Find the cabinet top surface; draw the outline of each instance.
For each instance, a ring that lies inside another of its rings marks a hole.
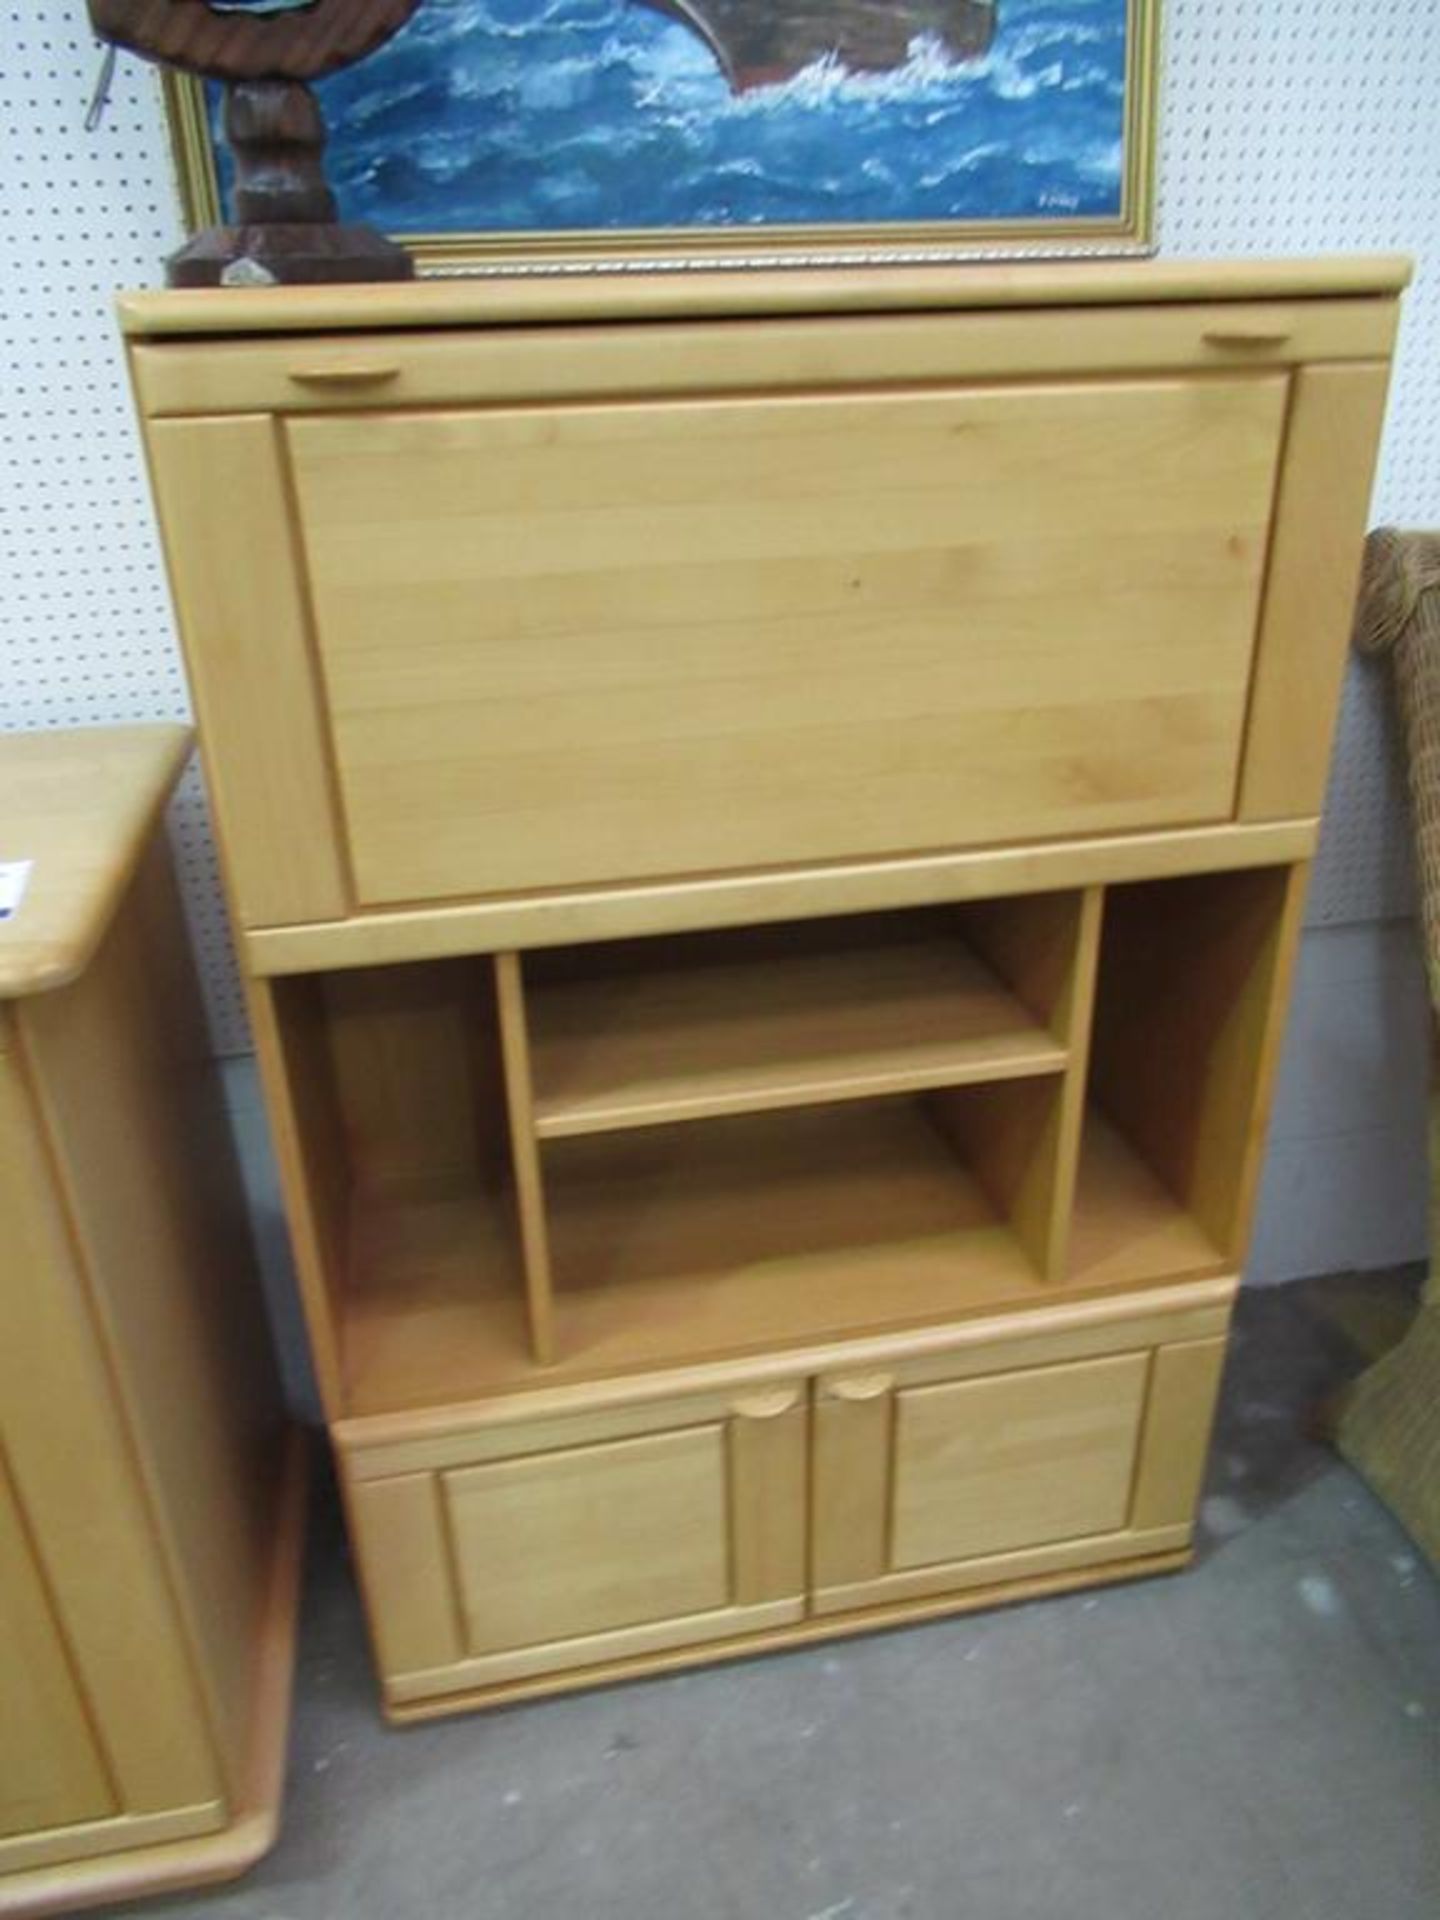
[[[125,293],[118,304],[122,329],[134,337],[239,335],[685,318],[1116,305],[1222,300],[1393,297],[1408,283],[1412,264],[1402,255],[1349,255],[1285,260],[1247,259],[1219,261],[1146,260],[667,271],[530,271],[385,284]]]
[[[0,920],[0,1000],[15,999],[66,985],[81,973],[101,941],[189,752],[191,731],[178,723],[91,728],[0,736],[0,864],[29,863],[23,894],[13,912]]]

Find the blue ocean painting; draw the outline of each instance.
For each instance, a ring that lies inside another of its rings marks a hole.
[[[634,0],[425,0],[404,30],[374,57],[318,84],[332,138],[327,165],[345,217],[394,233],[720,228],[1117,217],[1123,196],[1128,0],[996,0],[996,28],[987,51],[965,60],[930,33],[911,38],[903,65],[852,73],[832,54],[822,54],[788,78],[735,90],[713,51],[692,27]]]

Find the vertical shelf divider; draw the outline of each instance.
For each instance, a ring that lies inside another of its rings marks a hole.
[[[537,1364],[547,1365],[555,1358],[553,1286],[539,1141],[535,1128],[529,1040],[520,956],[512,951],[494,954],[497,1003],[513,1168],[532,1345]]]
[[[1066,1066],[1058,1079],[1031,1079],[995,1083],[932,1097],[931,1110],[967,1158],[1046,1284],[1061,1281],[1066,1271],[1084,1105],[1104,889],[1092,889],[966,905],[961,922],[967,939],[1066,1049]]]
[[[1056,1008],[1056,1026],[1067,1042],[1068,1056],[1056,1119],[1055,1159],[1049,1228],[1043,1268],[1045,1280],[1053,1285],[1063,1280],[1067,1270],[1088,1079],[1105,889],[1094,885],[1081,894],[1071,970]]]
[[[930,1096],[931,1110],[940,1128],[971,1169],[996,1210],[1005,1219],[1028,1258],[1042,1275],[1046,1271],[1053,1226],[1058,1117],[1062,1090],[1055,1076],[981,1084],[975,1087],[941,1090]]]

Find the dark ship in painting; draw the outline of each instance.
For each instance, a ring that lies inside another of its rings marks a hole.
[[[953,60],[975,58],[989,49],[996,27],[996,0],[640,0],[688,26],[712,48],[735,92],[785,81],[816,61],[831,55],[852,72],[883,71],[905,65],[912,40],[925,34],[934,37]]]

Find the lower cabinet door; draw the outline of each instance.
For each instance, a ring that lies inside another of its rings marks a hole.
[[[821,1615],[912,1600],[1175,1550],[1188,1544],[1223,1355],[1223,1340],[1209,1337],[996,1370],[983,1354],[929,1356],[886,1371],[827,1375],[817,1384],[814,1433],[813,1611]]]
[[[350,1504],[374,1639],[389,1701],[395,1706],[714,1640],[797,1621],[804,1612],[807,1415],[805,1388],[799,1382],[726,1396],[712,1394],[536,1422],[485,1426],[441,1440],[351,1454],[347,1460]],[[419,1470],[392,1472],[409,1457]]]

